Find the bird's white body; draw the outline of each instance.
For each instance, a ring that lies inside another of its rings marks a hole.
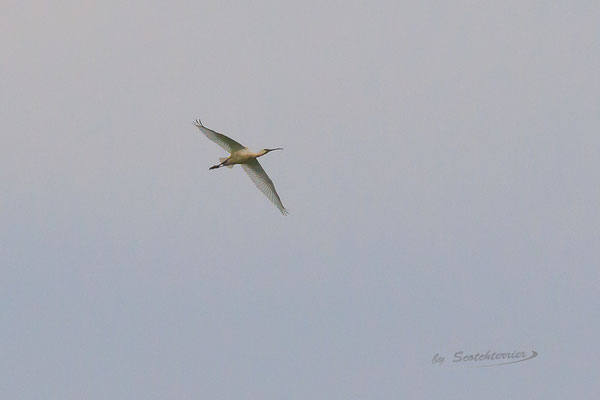
[[[200,120],[196,120],[194,123],[208,138],[230,153],[230,157],[220,158],[220,164],[215,165],[210,168],[211,170],[226,166],[231,168],[235,165],[240,164],[259,190],[276,205],[283,215],[287,215],[288,211],[283,205],[276,191],[273,183],[260,164],[257,159],[271,151],[278,150],[282,150],[281,148],[269,149],[263,149],[257,152],[251,150],[225,135],[216,132],[203,126]]]
[[[244,164],[263,155],[267,153],[263,151],[254,152],[246,147],[242,149],[232,152],[230,156],[224,164],[226,166],[238,164]]]

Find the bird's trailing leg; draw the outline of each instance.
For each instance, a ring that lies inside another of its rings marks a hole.
[[[228,165],[226,164],[230,157],[222,157],[224,158],[219,158],[220,162],[220,164],[215,165],[209,168],[209,170],[216,169],[224,166],[228,166],[230,168],[234,165]]]

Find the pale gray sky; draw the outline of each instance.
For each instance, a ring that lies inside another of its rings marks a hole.
[[[600,74],[600,5],[594,1],[551,2],[317,2],[95,1],[25,2],[4,0],[0,9],[0,114],[3,124],[0,151],[0,344],[0,394],[6,399],[209,399],[378,399],[423,398],[467,399],[596,398],[598,393],[600,254]],[[253,185],[240,168],[207,171],[225,153],[191,125],[195,118],[253,148],[285,147],[261,160],[291,214],[285,218]],[[538,351],[533,360],[494,368],[468,369],[451,361],[455,351],[476,352]],[[444,365],[431,365],[436,352],[446,356]]]

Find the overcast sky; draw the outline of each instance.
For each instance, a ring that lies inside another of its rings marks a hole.
[[[600,6],[597,1],[385,2],[29,1],[3,0],[0,9],[0,116],[2,123],[0,154],[0,394],[5,399],[383,399],[422,398],[467,399],[596,398],[599,392],[600,182]],[[260,159],[291,215],[284,217],[254,186],[240,168],[207,170],[226,154],[191,124],[196,119],[254,149],[285,147]],[[528,361],[490,368],[473,368],[452,361],[455,352],[488,352],[536,351],[538,356]],[[442,366],[431,363],[435,354],[446,357]]]

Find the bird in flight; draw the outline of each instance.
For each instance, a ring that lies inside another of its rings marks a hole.
[[[252,181],[257,187],[280,211],[284,215],[288,215],[288,210],[284,207],[272,181],[262,167],[257,158],[275,150],[283,150],[282,148],[264,149],[254,152],[236,141],[222,134],[205,127],[198,118],[193,124],[197,127],[205,134],[207,138],[219,145],[223,149],[230,153],[230,157],[219,158],[220,163],[212,166],[209,170],[217,169],[225,166],[231,168],[239,163]]]

